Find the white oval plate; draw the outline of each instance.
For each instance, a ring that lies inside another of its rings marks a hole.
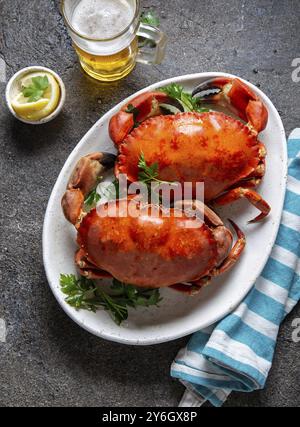
[[[129,319],[119,327],[115,324],[107,312],[100,310],[95,314],[84,310],[77,311],[65,302],[59,284],[60,273],[76,273],[74,262],[74,252],[76,248],[74,228],[66,221],[62,213],[60,203],[70,173],[80,157],[94,151],[107,151],[115,153],[115,149],[108,135],[108,124],[110,119],[120,108],[123,104],[140,93],[174,82],[181,84],[190,91],[206,79],[218,76],[234,76],[222,73],[200,73],[173,78],[156,83],[136,93],[109,111],[94,125],[78,144],[68,158],[59,176],[52,192],[46,212],[43,233],[43,255],[46,274],[53,293],[64,310],[76,323],[97,336],[122,343],[138,345],[154,344],[176,339],[208,326],[230,313],[247,294],[260,274],[267,260],[275,240],[279,225],[284,198],[286,182],[287,164],[286,141],[284,129],[278,113],[267,96],[250,83],[247,84],[262,98],[268,108],[269,116],[268,126],[260,136],[261,141],[265,143],[268,151],[267,162],[267,172],[258,191],[268,201],[272,208],[271,214],[263,223],[250,225],[246,222],[258,213],[247,201],[240,201],[221,210],[222,218],[231,218],[239,224],[246,234],[247,244],[244,254],[232,270],[216,279],[196,296],[188,297],[169,289],[160,290],[163,300],[158,307],[129,309]]]

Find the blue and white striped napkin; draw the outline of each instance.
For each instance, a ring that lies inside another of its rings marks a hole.
[[[221,406],[233,390],[249,392],[264,387],[272,363],[279,327],[285,316],[290,312],[300,299],[300,161],[300,129],[295,129],[290,136],[288,141],[289,171],[286,195],[281,223],[276,241],[270,257],[261,275],[248,295],[235,311],[213,326],[194,334],[186,347],[180,350],[171,367],[171,375],[179,379],[187,387],[179,406],[197,407],[202,405],[207,400],[215,406]]]

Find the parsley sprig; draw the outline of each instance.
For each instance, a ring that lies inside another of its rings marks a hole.
[[[139,181],[140,181],[148,185],[152,182],[156,182],[157,184],[161,184],[176,185],[176,183],[168,181],[161,180],[157,177],[159,176],[158,163],[156,162],[149,165],[147,163],[143,152],[141,152],[139,159],[138,166],[139,170],[138,177]]]
[[[157,15],[153,10],[147,10],[149,11],[145,11],[141,14],[140,21],[141,23],[156,27],[159,27],[160,23],[159,17]],[[145,47],[148,48],[155,48],[156,44],[153,40],[148,39],[145,37],[139,36],[138,41],[139,39],[139,47],[140,49]]]
[[[150,306],[157,305],[162,299],[160,296],[159,289],[138,288],[132,285],[125,284],[121,282],[116,279],[113,279],[113,283],[111,287],[111,291],[114,298],[118,298],[119,302],[125,304],[130,307],[136,308],[139,306],[149,307]]]
[[[140,124],[140,123],[137,119],[139,113],[139,109],[135,107],[131,104],[128,104],[126,109],[125,112],[130,113],[134,114],[133,115],[134,124],[134,128],[139,126]]]
[[[95,188],[88,194],[84,202],[86,208],[89,210],[96,206],[96,205],[101,198],[100,194],[98,194],[97,189],[98,188]]]
[[[119,198],[119,182],[116,178],[115,180],[105,187],[103,186],[99,189],[99,193],[97,188],[93,189],[87,196],[85,199],[84,204],[85,209],[87,212],[96,207],[97,203],[104,197],[106,201],[115,200]]]
[[[139,171],[138,176],[138,180],[143,183],[147,185],[148,193],[151,193],[152,202],[154,201],[162,206],[164,204],[163,200],[163,195],[161,192],[160,184],[164,184],[168,186],[175,186],[179,183],[161,180],[158,178],[159,174],[158,167],[158,163],[154,163],[150,165],[148,165],[145,159],[144,153],[141,152],[138,164]]]
[[[206,108],[200,107],[199,104],[199,99],[193,97],[191,93],[186,92],[182,86],[176,83],[171,83],[171,84],[164,87],[161,87],[159,90],[165,93],[171,98],[176,99],[181,104],[184,109],[184,111],[191,112],[189,111],[202,112],[210,111]]]
[[[119,325],[128,318],[128,307],[136,308],[140,306],[148,307],[153,305],[157,305],[162,300],[158,289],[149,289],[137,288],[132,285],[126,285],[114,278],[110,294],[105,292],[91,280],[83,277],[77,278],[72,274],[67,275],[61,274],[60,279],[60,284],[62,292],[66,295],[65,301],[71,306],[77,309],[84,309],[90,311],[95,312],[100,308],[107,310],[110,314],[115,322]]]
[[[24,97],[28,98],[28,102],[36,102],[43,97],[45,91],[49,86],[49,82],[48,78],[45,74],[44,76],[38,76],[34,77],[31,79],[32,83],[28,86],[22,86],[22,93]]]
[[[138,108],[134,107],[132,104],[128,104],[126,109],[125,112],[130,113],[131,113],[134,115],[135,119],[139,113],[139,112]]]
[[[165,184],[169,186],[176,186],[177,184],[176,182],[164,181],[159,179],[158,163],[154,163],[150,165],[148,165],[145,159],[144,153],[141,152],[138,164],[139,171],[138,176],[138,180],[143,183],[147,185],[148,189],[152,196],[152,201],[156,199],[156,203],[163,204],[163,198],[160,190],[159,192],[159,187],[161,184]],[[152,182],[154,184],[152,187]]]
[[[152,10],[147,10],[149,11],[145,11],[141,14],[140,21],[145,24],[158,27],[160,24],[160,20],[156,13]]]
[[[139,181],[144,182],[142,183],[148,184],[152,182],[153,181],[160,182],[164,182],[158,179],[159,172],[158,171],[158,163],[154,163],[148,166],[143,152],[141,152],[138,164],[139,172],[138,177]]]

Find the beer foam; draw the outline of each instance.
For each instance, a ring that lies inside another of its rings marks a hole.
[[[79,32],[79,33],[88,37],[101,39],[112,38],[126,28],[133,19],[134,11],[127,0],[81,0],[74,10],[72,18],[72,24],[75,30]]]

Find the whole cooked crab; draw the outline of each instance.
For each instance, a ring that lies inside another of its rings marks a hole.
[[[85,197],[97,186],[99,176],[112,165],[115,158],[111,155],[100,153],[94,153],[82,158],[75,167],[62,200],[62,207],[66,218],[77,227],[79,249],[75,256],[75,261],[82,275],[89,278],[97,278],[113,277],[124,283],[128,283],[141,287],[154,288],[171,286],[178,290],[193,294],[214,277],[228,270],[238,259],[245,245],[244,235],[235,224],[231,222],[238,236],[236,243],[232,246],[233,239],[231,233],[218,216],[210,209],[199,201],[190,201],[178,202],[165,216],[163,207],[135,201],[128,214],[130,199],[122,199],[101,204],[86,213],[83,209]],[[109,209],[117,207],[117,215],[109,215]],[[197,215],[188,215],[187,212],[192,212]]]
[[[76,254],[75,261],[82,275],[89,278],[115,277],[122,282],[148,288],[171,287],[191,294],[197,291],[213,277],[226,271],[238,260],[245,246],[245,237],[236,225],[232,223],[237,235],[237,242],[232,247],[233,237],[229,230],[212,210],[198,200],[187,200],[180,203],[176,202],[165,216],[164,207],[139,201],[134,204],[134,215],[127,214],[132,198],[125,198],[112,202],[103,203],[86,213],[83,208],[85,199],[96,186],[103,172],[115,165],[115,176],[125,172],[129,183],[138,181],[141,153],[146,164],[157,166],[157,179],[162,181],[204,183],[205,203],[226,204],[245,196],[261,213],[251,221],[260,221],[270,212],[270,207],[254,189],[265,175],[265,146],[256,137],[267,125],[268,113],[263,103],[249,87],[238,79],[218,78],[200,85],[194,92],[194,96],[200,95],[200,99],[215,105],[215,109],[226,106],[230,111],[229,115],[219,111],[182,111],[172,115],[164,115],[166,105],[173,106],[173,113],[181,107],[169,94],[160,91],[144,93],[130,101],[110,120],[109,133],[118,149],[117,163],[110,153],[94,153],[84,157],[79,161],[69,181],[67,190],[62,199],[62,205],[65,216],[77,228],[79,249]],[[118,215],[107,215],[113,206],[117,206]],[[186,214],[190,211],[196,212],[196,218]],[[232,117],[233,112],[239,119]]]
[[[166,94],[158,91],[145,93],[133,99],[120,110],[111,120],[109,126],[110,135],[118,149],[119,155],[115,170],[117,176],[121,173],[126,174],[130,182],[138,181],[139,170],[138,166],[141,152],[148,164],[156,163],[158,167],[158,179],[167,181],[204,183],[205,202],[225,205],[245,196],[261,213],[250,222],[260,221],[270,213],[270,206],[254,189],[264,177],[266,149],[256,136],[267,126],[268,113],[261,99],[244,83],[238,79],[218,78],[202,84],[194,90],[193,95],[200,94],[201,98],[220,107],[226,107],[239,116],[241,121],[219,111],[200,112],[183,112],[173,115],[162,115],[162,105],[175,102]]]

